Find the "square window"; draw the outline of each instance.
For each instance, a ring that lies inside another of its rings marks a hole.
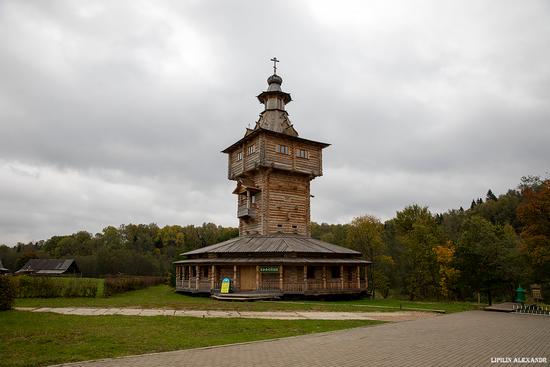
[[[242,160],[243,156],[242,152],[237,152],[236,157],[236,161],[238,161]]]
[[[306,150],[302,149],[298,149],[296,153],[297,157],[307,159],[309,159],[309,152]]]
[[[289,154],[289,147],[284,145],[277,145],[276,147],[276,151],[279,153],[284,154]]]
[[[247,147],[247,155],[250,155],[256,152],[256,148],[255,144],[253,144]]]

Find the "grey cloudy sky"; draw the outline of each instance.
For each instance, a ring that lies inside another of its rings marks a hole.
[[[243,136],[245,126],[254,124],[262,107],[254,97],[266,88],[271,69],[268,59],[277,55],[284,88],[295,100],[286,108],[301,137],[333,143],[324,153],[324,176],[313,181],[312,221],[341,223],[368,212],[385,220],[407,205],[418,202],[437,212],[469,205],[472,198],[483,196],[490,187],[498,195],[517,185],[522,175],[546,175],[550,168],[550,4],[546,1],[141,1],[4,1],[0,1],[0,243],[35,240],[84,229],[95,233],[106,226],[125,223],[194,224],[211,221],[223,225],[237,225],[233,183],[226,179],[226,157],[218,152]]]

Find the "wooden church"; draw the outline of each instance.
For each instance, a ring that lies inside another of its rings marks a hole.
[[[367,267],[370,262],[361,259],[361,253],[356,251],[311,238],[310,233],[310,182],[315,178],[322,175],[322,150],[330,144],[301,138],[291,122],[285,107],[292,100],[290,95],[281,89],[282,79],[276,72],[276,58],[274,62],[274,74],[267,79],[268,88],[256,97],[265,107],[253,129],[246,129],[245,136],[222,151],[228,155],[228,178],[236,182],[237,216],[239,220],[239,237],[227,241],[184,253],[186,259],[176,262],[176,288],[177,292],[210,293],[217,298],[243,296],[259,296],[357,294],[365,293],[367,289]],[[220,292],[223,279],[231,284],[231,293]]]

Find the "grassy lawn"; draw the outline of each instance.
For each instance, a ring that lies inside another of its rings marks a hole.
[[[0,366],[41,366],[58,363],[191,348],[290,336],[378,324],[378,321],[334,321],[235,319],[178,317],[96,316],[92,317],[11,311],[0,312],[0,324],[2,328],[0,335]]]
[[[449,313],[477,309],[478,305],[474,303],[462,302],[414,302],[391,299],[332,301],[289,301],[235,302],[219,301],[206,297],[182,295],[174,293],[173,288],[162,285],[125,293],[107,298],[102,297],[90,298],[54,298],[44,299],[38,298],[20,299],[16,300],[16,306],[23,307],[130,307],[207,310],[213,309],[226,310],[271,311],[299,310],[322,311],[344,311],[349,312],[372,311],[398,311],[401,307],[405,309],[442,310]]]

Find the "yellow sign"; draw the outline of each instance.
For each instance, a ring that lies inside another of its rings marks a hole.
[[[225,294],[229,293],[230,287],[231,279],[226,277],[225,279],[224,277],[222,281],[220,293]]]

